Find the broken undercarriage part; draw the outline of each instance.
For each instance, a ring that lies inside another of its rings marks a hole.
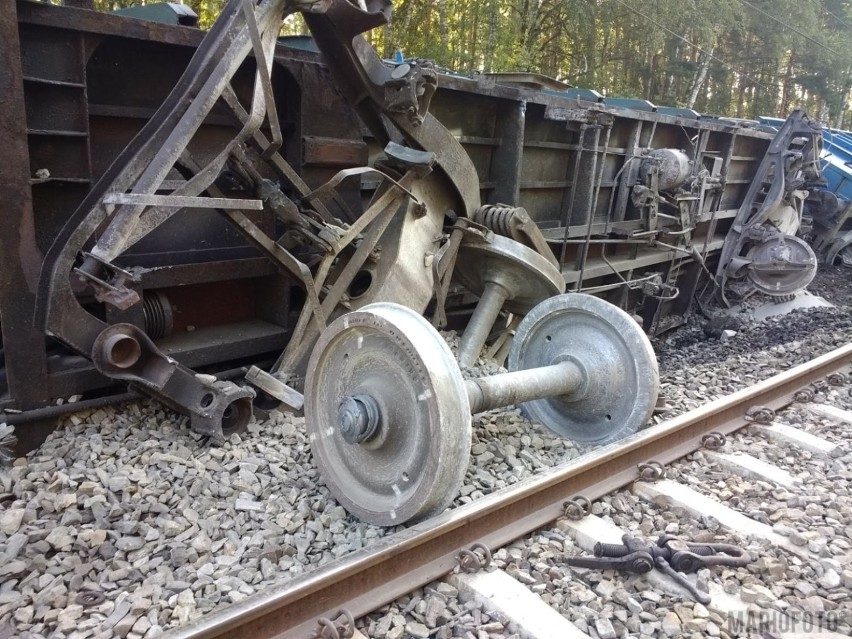
[[[803,289],[814,279],[817,267],[817,259],[811,247],[802,239],[791,235],[773,234],[770,238],[752,247],[748,254],[748,278],[759,291],[772,296],[787,296]]]
[[[310,284],[310,273],[299,268],[296,260],[267,236],[243,211],[262,208],[262,202],[222,197],[214,182],[241,146],[250,139],[260,142],[260,154],[280,159],[276,151],[282,140],[269,82],[272,54],[286,5],[280,1],[262,2],[255,10],[250,2],[230,1],[164,104],[92,189],[49,250],[41,275],[37,319],[48,332],[93,361],[99,372],[113,379],[129,382],[191,417],[193,430],[220,439],[245,427],[251,416],[250,404],[255,392],[228,382],[211,382],[179,364],[159,350],[138,326],[120,323],[109,325],[82,305],[71,284],[72,272],[82,277],[109,313],[130,312],[142,303],[130,271],[118,268],[113,261],[183,208],[217,208],[250,237],[259,239],[258,246],[277,262]],[[205,165],[190,154],[187,147],[219,98],[229,104],[242,129]],[[244,60],[252,53],[258,61],[254,97],[248,113],[235,98],[230,82]],[[272,137],[270,141],[258,132],[268,112]],[[185,177],[170,188],[165,188],[166,177]],[[88,252],[82,251],[94,238],[94,244]],[[298,181],[294,188],[305,186]]]
[[[463,263],[463,267],[456,269],[456,278],[471,292],[481,297],[461,338],[459,346],[459,360],[462,365],[473,366],[502,309],[513,313],[524,314],[541,301],[564,292],[565,283],[558,269],[538,253],[519,243],[501,236],[493,235],[487,237],[465,236],[459,249],[459,258]]]
[[[611,569],[624,571],[635,574],[649,573],[655,566],[670,575],[699,602],[705,604],[710,603],[710,597],[686,579],[682,573],[691,573],[710,566],[726,566],[737,567],[744,566],[751,562],[751,558],[745,550],[731,544],[703,543],[692,543],[683,541],[668,535],[662,535],[658,540],[656,545],[646,544],[639,539],[624,535],[622,539],[623,544],[611,544],[597,543],[594,548],[594,557],[567,557],[564,563],[577,567],[607,570]]]
[[[448,207],[458,214],[469,217],[479,206],[479,182],[475,168],[459,142],[428,110],[436,82],[436,74],[429,64],[406,64],[391,68],[387,67],[361,34],[388,21],[391,10],[390,0],[368,0],[361,6],[340,0],[321,5],[307,4],[302,14],[318,46],[328,60],[339,87],[382,146],[391,141],[405,140],[412,147],[434,152],[442,175],[441,179],[456,201]]]
[[[139,326],[121,321],[126,313],[159,337],[172,330],[170,313],[158,297],[141,295],[133,267],[126,267],[128,250],[184,209],[215,209],[278,268],[304,289],[305,299],[286,351],[270,373],[253,369],[251,378],[269,395],[297,406],[302,397],[285,383],[293,373],[302,373],[310,350],[329,320],[343,312],[377,301],[398,302],[423,313],[434,289],[430,259],[438,250],[445,217],[450,210],[466,216],[479,207],[479,183],[472,163],[456,139],[427,112],[437,77],[429,63],[390,70],[359,34],[388,21],[390,2],[373,0],[359,7],[345,0],[305,5],[285,0],[230,0],[164,104],[94,187],[50,249],[40,283],[38,320],[48,333],[92,360],[102,375],[133,384],[192,417],[192,429],[219,439],[248,425],[253,390],[229,383],[209,383],[161,352]],[[385,149],[384,167],[355,167],[342,170],[313,191],[279,152],[283,139],[271,78],[275,45],[283,16],[301,9],[309,14],[306,19],[340,83]],[[233,136],[200,154],[192,142],[214,108],[229,111],[238,127]],[[380,182],[364,211],[353,211],[338,191],[347,179],[379,175]],[[250,56],[257,62],[250,100],[238,95],[231,83]],[[101,308],[83,307],[70,278],[81,278]],[[227,197],[224,184],[236,186],[239,197]]]
[[[512,239],[536,251],[550,262],[554,267],[559,268],[559,264],[540,229],[523,207],[514,207],[502,204],[483,205],[472,214],[472,221],[482,225],[498,234]]]
[[[252,390],[230,382],[195,374],[161,352],[141,329],[129,324],[114,324],[104,329],[94,341],[92,348],[92,360],[98,371],[109,377],[127,382],[144,390],[169,405],[182,407],[191,416],[191,426],[194,431],[221,441],[244,428],[251,416],[251,404],[255,394]]]
[[[795,236],[801,224],[804,201],[809,193],[803,189],[819,177],[818,163],[821,146],[820,129],[801,111],[794,111],[777,133],[752,182],[725,241],[716,275],[719,290],[725,302],[725,287],[729,280],[741,279],[747,276],[753,287],[768,295],[786,296],[801,290],[813,279],[816,271],[816,258],[811,248]]]
[[[627,314],[600,299],[571,293],[547,300],[530,312],[531,323],[519,329],[510,359],[510,373],[465,381],[444,340],[422,316],[397,304],[374,304],[336,319],[322,335],[311,357],[305,389],[305,416],[315,460],[331,492],[347,509],[362,520],[379,525],[394,525],[425,518],[444,509],[455,497],[463,479],[469,453],[471,414],[509,405],[546,402],[546,410],[536,410],[542,424],[555,431],[575,433],[580,441],[600,442],[637,430],[650,416],[657,399],[658,383],[657,365],[647,338]]]

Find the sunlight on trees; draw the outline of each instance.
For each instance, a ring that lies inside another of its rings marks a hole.
[[[382,56],[392,58],[398,49],[407,57],[430,58],[438,65],[461,73],[504,71],[527,71],[540,73],[608,95],[646,99],[657,104],[688,106],[699,111],[746,118],[767,115],[783,116],[799,106],[836,126],[852,127],[852,0],[476,0],[397,0],[391,23],[366,35]],[[225,0],[184,0],[199,16],[202,28],[210,27]],[[308,33],[301,16],[289,16],[282,26],[282,36]],[[111,10],[145,2],[129,0],[95,0],[99,10]]]

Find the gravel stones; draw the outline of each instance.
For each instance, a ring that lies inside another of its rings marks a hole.
[[[657,416],[657,421],[682,413],[702,404],[742,389],[847,343],[852,332],[852,311],[841,308],[820,308],[802,311],[744,326],[736,335],[725,342],[705,338],[699,322],[695,319],[680,331],[654,341],[661,372],[661,393],[665,398],[671,410],[664,416]]]
[[[0,512],[0,532],[1,532],[7,535],[12,535],[20,529],[26,511],[22,508],[11,508]]]
[[[594,626],[599,638],[602,639],[614,639],[618,636],[610,620],[599,616],[594,619]]]
[[[663,618],[660,626],[662,631],[666,636],[673,637],[681,633],[681,627],[682,623],[678,615],[673,612],[666,612]]]
[[[381,537],[387,531],[349,519],[319,482],[301,426],[293,418],[279,415],[262,429],[214,447],[188,431],[184,423],[152,401],[73,416],[34,453],[0,472],[2,485],[9,485],[12,499],[0,513],[0,628],[11,623],[17,634],[60,637],[85,624],[90,636],[105,632],[133,638],[156,636],[164,629],[184,623],[220,605],[249,596],[267,584],[296,575]],[[85,588],[105,593],[106,601],[95,607],[68,608]],[[81,613],[73,625],[69,615]]]
[[[279,414],[216,448],[187,430],[186,420],[150,401],[75,414],[36,452],[0,472],[0,487],[12,496],[0,508],[0,637],[6,627],[33,637],[117,634],[134,639],[153,637],[215,608],[245,597],[369,545],[395,529],[380,529],[354,520],[330,497],[314,467],[301,419]],[[697,483],[745,513],[763,516],[816,555],[813,562],[787,560],[782,553],[737,539],[765,561],[759,567],[709,575],[713,582],[754,599],[753,605],[847,612],[845,601],[835,597],[852,587],[849,565],[852,501],[848,488],[850,449],[828,463],[802,451],[781,451],[756,434],[748,434],[748,448],[764,446],[763,460],[778,463],[800,478],[807,491],[780,493],[773,486],[739,480],[712,468]],[[665,418],[744,387],[849,341],[852,316],[845,308],[811,310],[757,324],[740,325],[723,341],[706,338],[701,322],[693,320],[684,329],[657,339],[663,391],[672,410]],[[661,636],[673,627],[675,615],[684,630],[700,636],[724,635],[725,617],[701,607],[676,608],[684,602],[653,590],[644,579],[572,570],[559,561],[572,544],[553,530],[495,553],[495,563],[526,583],[576,624],[602,636],[610,633]],[[518,409],[492,411],[475,416],[470,462],[456,506],[467,503],[580,455],[584,451],[526,420]],[[493,634],[509,633],[503,622],[471,604],[460,602],[451,585],[438,582],[361,621],[370,637],[422,636],[423,628],[443,639],[488,627]],[[621,492],[595,503],[592,509],[634,534],[653,536],[665,530],[687,539],[731,541],[713,520],[693,520]],[[845,447],[846,433],[828,420],[797,412],[800,425]],[[103,593],[106,601],[88,608],[75,603],[77,595],[87,589]],[[819,390],[821,400],[852,402],[846,387]],[[495,364],[480,360],[477,367],[463,371],[467,377],[502,372]],[[457,336],[447,332],[444,336],[453,347]]]
[[[425,624],[418,622],[410,622],[405,625],[405,632],[411,636],[420,639],[426,639],[430,634],[430,630]]]
[[[461,602],[458,598],[458,591],[449,583],[441,581],[432,583],[398,599],[389,605],[367,616],[356,621],[356,626],[364,635],[376,639],[388,639],[408,637],[449,639],[453,637],[467,637],[469,633],[475,639],[482,637],[517,637],[507,625],[509,620],[503,618],[497,613],[484,610],[480,604],[474,601]]]
[[[86,587],[106,593],[108,599],[101,606],[83,609],[82,620],[96,634],[121,623],[120,630],[133,639],[147,626],[143,636],[182,624],[217,607],[244,598],[271,584],[296,576],[394,532],[354,521],[328,494],[313,465],[301,419],[275,413],[269,423],[253,424],[243,436],[235,436],[218,448],[187,430],[185,421],[150,401],[72,415],[38,450],[0,474],[15,499],[0,511],[0,556],[8,557],[0,569],[0,624],[13,623],[17,632],[61,635],[59,617],[38,607],[62,610]],[[475,419],[474,454],[457,504],[466,503],[580,453],[571,444],[534,427],[516,411],[494,411]],[[151,614],[132,614],[116,603],[118,595],[134,596],[143,584],[155,589],[145,597]],[[32,619],[20,621],[11,614],[37,600]],[[443,619],[447,612],[433,605],[428,618]]]
[[[829,590],[837,588],[841,585],[841,579],[839,573],[832,569],[827,569],[818,580],[819,587]]]

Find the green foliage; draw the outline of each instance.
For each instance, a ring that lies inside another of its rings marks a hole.
[[[190,7],[199,17],[200,26],[203,28],[209,28],[213,23],[224,5],[226,0],[179,0],[179,4],[184,4]],[[108,12],[133,6],[156,4],[165,0],[94,0],[94,5],[97,10]]]
[[[852,0],[397,0],[390,24],[367,35],[382,56],[391,58],[398,49],[408,57],[430,58],[441,66],[461,72],[524,71],[542,73],[582,87],[594,88],[604,94],[646,99],[659,104],[684,106],[728,116],[753,117],[763,114],[785,115],[797,105],[836,124],[845,116],[845,126],[852,126],[850,106],[852,83]],[[225,0],[185,0],[200,16],[202,26],[209,27]],[[303,21],[292,15],[282,26],[282,34],[306,33]],[[140,0],[95,0],[99,9],[110,10],[133,4]]]

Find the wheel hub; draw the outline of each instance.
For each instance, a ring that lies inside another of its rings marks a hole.
[[[467,468],[471,434],[470,410],[461,374],[445,341],[421,315],[398,304],[376,303],[339,317],[322,333],[311,356],[305,388],[305,418],[314,460],[330,492],[349,512],[365,522],[383,526],[397,525],[442,512],[457,494]]]
[[[337,420],[338,428],[344,440],[350,444],[358,444],[371,440],[378,432],[380,425],[380,409],[375,400],[370,395],[359,395],[352,397],[345,397],[339,407]]]
[[[489,281],[496,283],[506,290],[506,300],[503,307],[510,312],[523,314],[544,299],[564,292],[565,283],[559,270],[540,254],[518,242],[495,234],[489,241],[477,239],[467,239],[460,248],[459,261],[460,266],[456,269],[456,276],[465,287],[476,295],[481,295]]]

